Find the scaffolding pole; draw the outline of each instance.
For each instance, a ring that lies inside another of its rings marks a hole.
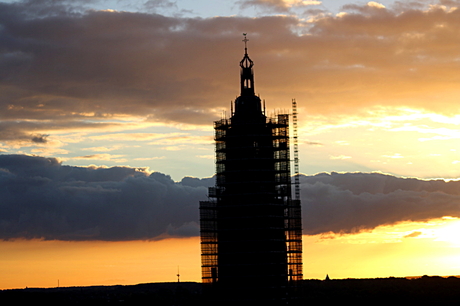
[[[293,131],[293,140],[294,174],[294,185],[295,195],[294,199],[296,200],[300,200],[300,192],[299,161],[298,139],[297,120],[297,104],[295,99],[292,99],[292,113],[293,121],[292,119],[293,125],[292,123]]]

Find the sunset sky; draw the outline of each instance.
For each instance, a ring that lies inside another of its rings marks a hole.
[[[214,162],[213,121],[229,115],[231,103],[239,93],[239,62],[244,54],[243,33],[247,33],[249,53],[254,62],[256,92],[266,101],[268,114],[290,112],[292,98],[298,103],[300,161],[304,238],[304,278],[382,277],[428,275],[460,275],[460,43],[460,1],[449,0],[377,1],[328,0],[320,1],[277,0],[144,0],[128,1],[68,0],[0,1],[0,276],[0,288],[47,287],[63,286],[129,284],[175,280],[179,268],[182,280],[200,281],[200,261],[198,201],[206,199],[207,187],[213,186]]]

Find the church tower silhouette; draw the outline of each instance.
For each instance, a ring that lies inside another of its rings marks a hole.
[[[246,34],[244,34],[245,53],[240,63],[241,77],[240,95],[234,102],[234,111],[232,106],[231,117],[214,122],[216,149],[216,186],[209,188],[208,194],[209,200],[200,202],[200,216],[202,263],[202,276],[205,292],[209,292],[219,304],[236,304],[285,305],[290,286],[302,280],[302,248],[300,199],[292,197],[291,185],[289,135],[289,114],[279,114],[274,118],[267,118],[261,99],[255,94],[254,81],[253,62],[248,55]]]

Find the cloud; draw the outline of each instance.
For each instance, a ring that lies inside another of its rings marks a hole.
[[[352,4],[348,4],[343,6],[343,9],[348,10],[356,11],[360,13],[365,14],[380,13],[381,11],[379,10],[383,10],[387,8],[382,4],[374,1],[370,1],[365,5]]]
[[[337,156],[330,156],[329,158],[333,160],[342,160],[349,159],[353,158],[351,156],[339,155]]]
[[[31,142],[38,143],[46,143],[48,142],[47,137],[50,135],[43,135],[37,134],[39,135],[34,135],[31,140],[33,141]]]
[[[96,141],[105,140],[113,140],[130,141],[137,140],[141,141],[158,139],[170,137],[179,137],[185,133],[166,133],[162,134],[158,133],[117,133],[113,134],[109,133],[106,133],[102,135],[92,136],[88,137],[92,140],[98,140]]]
[[[150,144],[164,145],[183,144],[209,144],[209,145],[213,144],[213,137],[209,136],[190,136],[186,135],[182,136],[175,136],[171,135],[171,137],[167,138],[160,139],[149,143]]]
[[[159,8],[177,8],[177,6],[175,2],[167,0],[149,0],[144,3],[144,7],[148,9],[156,11]]]
[[[325,145],[319,142],[309,141],[307,141],[304,143],[310,146],[316,146],[320,147]]]
[[[139,160],[143,161],[152,160],[164,159],[165,157],[166,156],[162,156],[160,157],[154,157],[140,158],[136,158],[133,160]]]
[[[422,232],[418,231],[415,231],[409,234],[404,236],[404,238],[414,238],[419,236],[422,235]]]
[[[21,155],[0,155],[0,239],[6,240],[15,238],[61,240],[101,240],[114,241],[148,239],[161,239],[167,237],[199,236],[199,201],[207,199],[207,188],[214,185],[214,178],[204,179],[185,177],[179,182],[172,181],[170,177],[158,172],[148,173],[145,169],[126,167],[80,167],[63,165],[58,159]],[[323,173],[312,176],[301,176],[301,193],[304,234],[310,235],[334,233],[339,234],[349,234],[371,230],[382,225],[389,225],[407,221],[421,222],[445,216],[460,217],[460,182],[452,181],[407,179],[375,173]]]
[[[460,182],[454,181],[446,182],[442,180],[421,180],[413,178],[402,178],[376,173],[333,173],[329,174],[324,173],[313,176],[302,176],[301,180],[303,225],[304,233],[311,235],[331,232],[338,234],[347,234],[371,230],[382,225],[390,225],[406,221],[425,221],[445,216],[460,217]]]
[[[256,91],[260,93],[270,107],[287,107],[293,95],[300,101],[308,101],[308,114],[315,115],[359,114],[362,110],[381,105],[392,106],[399,105],[441,113],[451,114],[458,110],[457,72],[458,68],[458,41],[460,10],[451,10],[459,3],[452,1],[439,2],[449,8],[438,6],[429,8],[416,1],[385,8],[375,0],[363,5],[345,5],[346,14],[335,16],[323,14],[309,18],[294,15],[251,18],[237,16],[205,18],[170,17],[152,13],[87,10],[88,1],[22,1],[0,5],[0,141],[29,141],[34,134],[52,135],[63,130],[92,130],[122,125],[110,119],[130,116],[155,122],[203,125],[217,119],[222,108],[228,109],[228,101],[238,94],[238,63],[242,55],[241,34],[248,32],[250,53],[255,62]],[[285,10],[293,6],[308,6],[319,3],[312,1],[243,1],[242,5],[256,5]],[[147,1],[147,5],[156,8],[173,8],[175,1]]]
[[[0,155],[0,195],[2,199],[0,207],[0,239],[32,238],[67,240],[106,240],[110,241],[148,239],[157,239],[168,236],[195,236],[200,233],[197,225],[199,200],[206,200],[207,187],[212,184],[213,179],[184,178],[182,182],[174,183],[169,176],[155,172],[150,174],[140,169],[125,167],[84,167],[64,166],[58,159],[20,155]]]
[[[386,7],[382,4],[374,1],[371,1],[366,4],[371,7],[381,8],[385,8]]]
[[[26,116],[21,119],[15,117],[9,118],[6,115],[0,122],[0,141],[13,145],[42,144],[50,144],[48,137],[59,133],[88,132],[97,130],[101,131],[106,130],[121,129],[122,124],[103,120],[100,122],[86,122],[72,119],[66,120],[59,118],[51,120],[51,118],[42,120],[28,119]],[[36,133],[37,130],[50,132],[48,133]],[[43,140],[48,140],[45,142],[41,141],[37,142],[34,140],[39,140],[41,136]],[[125,129],[129,127],[125,124],[123,127]],[[72,140],[68,139],[69,143]]]
[[[116,146],[106,147],[96,147],[82,148],[83,151],[87,151],[102,152],[107,152],[111,151],[118,150],[123,146],[120,145],[114,145]]]
[[[79,159],[98,160],[114,160],[123,162],[127,160],[125,159],[119,159],[122,157],[126,157],[123,155],[117,155],[105,153],[101,154],[95,154],[80,156],[74,157],[71,159]]]
[[[215,159],[215,156],[213,155],[198,155],[195,157],[206,159],[213,159],[211,160]]]
[[[254,7],[261,8],[264,10],[278,12],[288,12],[291,7],[303,7],[315,5],[321,5],[323,1],[313,1],[291,0],[244,0],[240,1],[237,1],[242,9],[250,7]]]

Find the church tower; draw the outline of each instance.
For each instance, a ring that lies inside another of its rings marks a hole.
[[[267,118],[260,99],[255,93],[253,63],[247,52],[247,39],[245,34],[245,52],[240,64],[241,81],[240,96],[235,100],[230,117],[214,122],[216,149],[216,186],[209,188],[209,201],[200,202],[200,216],[202,259],[202,282],[221,299],[231,304],[247,304],[284,305],[289,287],[302,279],[302,254],[300,200],[292,198],[291,184],[289,137],[289,114],[280,114],[273,118]]]

